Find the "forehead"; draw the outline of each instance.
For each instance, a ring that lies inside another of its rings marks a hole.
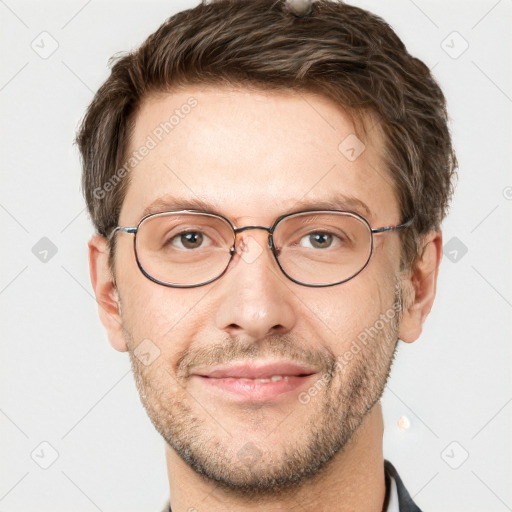
[[[348,115],[328,99],[311,93],[271,92],[215,87],[189,87],[172,93],[160,93],[146,99],[138,111],[127,157],[130,181],[121,212],[120,223],[124,225],[136,223],[146,213],[171,209],[175,206],[194,204],[222,214],[235,221],[243,219],[270,222],[282,213],[321,204],[346,207],[364,215],[371,221],[381,218],[387,222],[398,220],[398,210],[393,183],[383,165],[383,139],[376,124],[364,137],[355,128]]]

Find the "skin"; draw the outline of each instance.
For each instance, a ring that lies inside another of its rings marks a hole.
[[[398,338],[409,343],[417,339],[434,300],[442,243],[441,232],[427,233],[415,267],[399,273],[400,238],[396,232],[375,236],[375,251],[368,267],[351,281],[328,288],[310,288],[291,282],[281,272],[267,247],[265,231],[254,230],[240,233],[237,240],[253,238],[264,251],[250,264],[237,253],[223,277],[203,287],[184,289],[164,287],[145,278],[136,265],[132,234],[118,233],[114,283],[108,264],[108,249],[105,239],[96,234],[89,242],[90,272],[102,322],[114,349],[129,352],[141,399],[154,425],[165,440],[172,511],[227,511],[381,511],[386,496],[382,446],[383,422],[380,399],[388,377]],[[120,215],[119,226],[137,226],[147,205],[164,195],[180,199],[200,198],[239,227],[247,225],[269,226],[283,212],[297,210],[298,201],[311,202],[337,196],[354,197],[367,204],[373,215],[364,214],[374,228],[402,223],[391,179],[383,170],[381,133],[375,126],[364,139],[366,150],[352,163],[337,149],[341,141],[356,130],[346,114],[327,99],[311,94],[282,93],[212,87],[194,87],[147,98],[138,113],[130,150],[140,147],[155,127],[193,96],[199,103],[130,173],[130,182]],[[298,399],[298,390],[283,400],[261,404],[237,404],[211,391],[190,375],[195,368],[251,359],[290,360],[313,364],[320,376],[328,374],[328,382],[305,404]],[[403,301],[403,311],[368,340],[367,344],[342,367],[333,367],[365,328],[373,326],[380,315]],[[147,338],[160,353],[150,365],[143,364],[133,352]],[[256,454],[251,465],[239,456],[249,447]]]

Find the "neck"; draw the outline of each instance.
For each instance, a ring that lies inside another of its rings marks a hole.
[[[229,510],[235,512],[270,512],[283,512],[298,508],[306,512],[321,512],[363,510],[367,512],[382,512],[386,491],[383,454],[382,450],[383,422],[381,405],[378,401],[369,412],[344,449],[337,454],[321,474],[299,487],[293,495],[263,501],[243,500],[217,488],[215,482],[209,482],[192,470],[176,453],[170,446],[166,445],[166,458],[170,490],[172,512],[187,512],[192,510],[214,512]]]

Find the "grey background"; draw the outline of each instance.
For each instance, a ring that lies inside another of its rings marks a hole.
[[[1,172],[0,205],[1,240],[0,309],[2,332],[0,360],[0,511],[158,511],[169,495],[162,441],[141,407],[129,369],[128,356],[112,350],[98,319],[88,275],[86,244],[92,232],[79,188],[80,171],[77,151],[72,142],[77,124],[96,89],[108,75],[107,59],[118,51],[131,50],[173,13],[197,3],[190,1],[32,1],[0,0],[2,64],[0,68],[1,136]],[[511,39],[512,1],[354,0],[356,4],[381,15],[394,27],[411,52],[427,62],[446,93],[460,166],[458,185],[450,215],[444,224],[445,257],[441,266],[437,298],[421,339],[412,345],[402,344],[383,401],[385,421],[384,454],[393,462],[418,505],[426,511],[500,512],[512,509],[511,424],[511,211],[512,207],[511,144]],[[410,427],[401,431],[397,420],[406,417]]]

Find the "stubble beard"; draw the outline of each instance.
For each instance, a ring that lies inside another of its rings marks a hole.
[[[232,495],[247,499],[260,499],[292,496],[304,482],[320,478],[336,455],[344,451],[368,413],[382,396],[396,353],[401,312],[403,307],[400,284],[396,281],[393,307],[396,314],[377,334],[371,332],[362,350],[349,362],[340,366],[331,354],[307,351],[308,358],[304,358],[304,351],[295,351],[298,356],[291,359],[313,362],[321,360],[328,377],[314,398],[307,404],[296,402],[295,410],[289,415],[270,422],[278,429],[285,433],[282,444],[274,445],[262,442],[259,434],[253,441],[240,442],[236,433],[237,427],[225,424],[225,416],[220,410],[211,410],[197,403],[200,397],[190,395],[186,388],[187,380],[174,373],[160,360],[147,367],[133,354],[134,341],[130,332],[124,327],[133,373],[141,401],[156,429],[167,443],[197,474]],[[256,356],[271,355],[278,358],[290,358],[293,337],[270,339],[266,348],[273,349],[262,354],[262,345],[241,346],[237,338],[231,338],[218,349],[238,360]],[[265,405],[259,408],[248,409],[244,414],[254,414],[254,429],[265,427]],[[277,433],[269,431],[265,439],[272,439]]]

